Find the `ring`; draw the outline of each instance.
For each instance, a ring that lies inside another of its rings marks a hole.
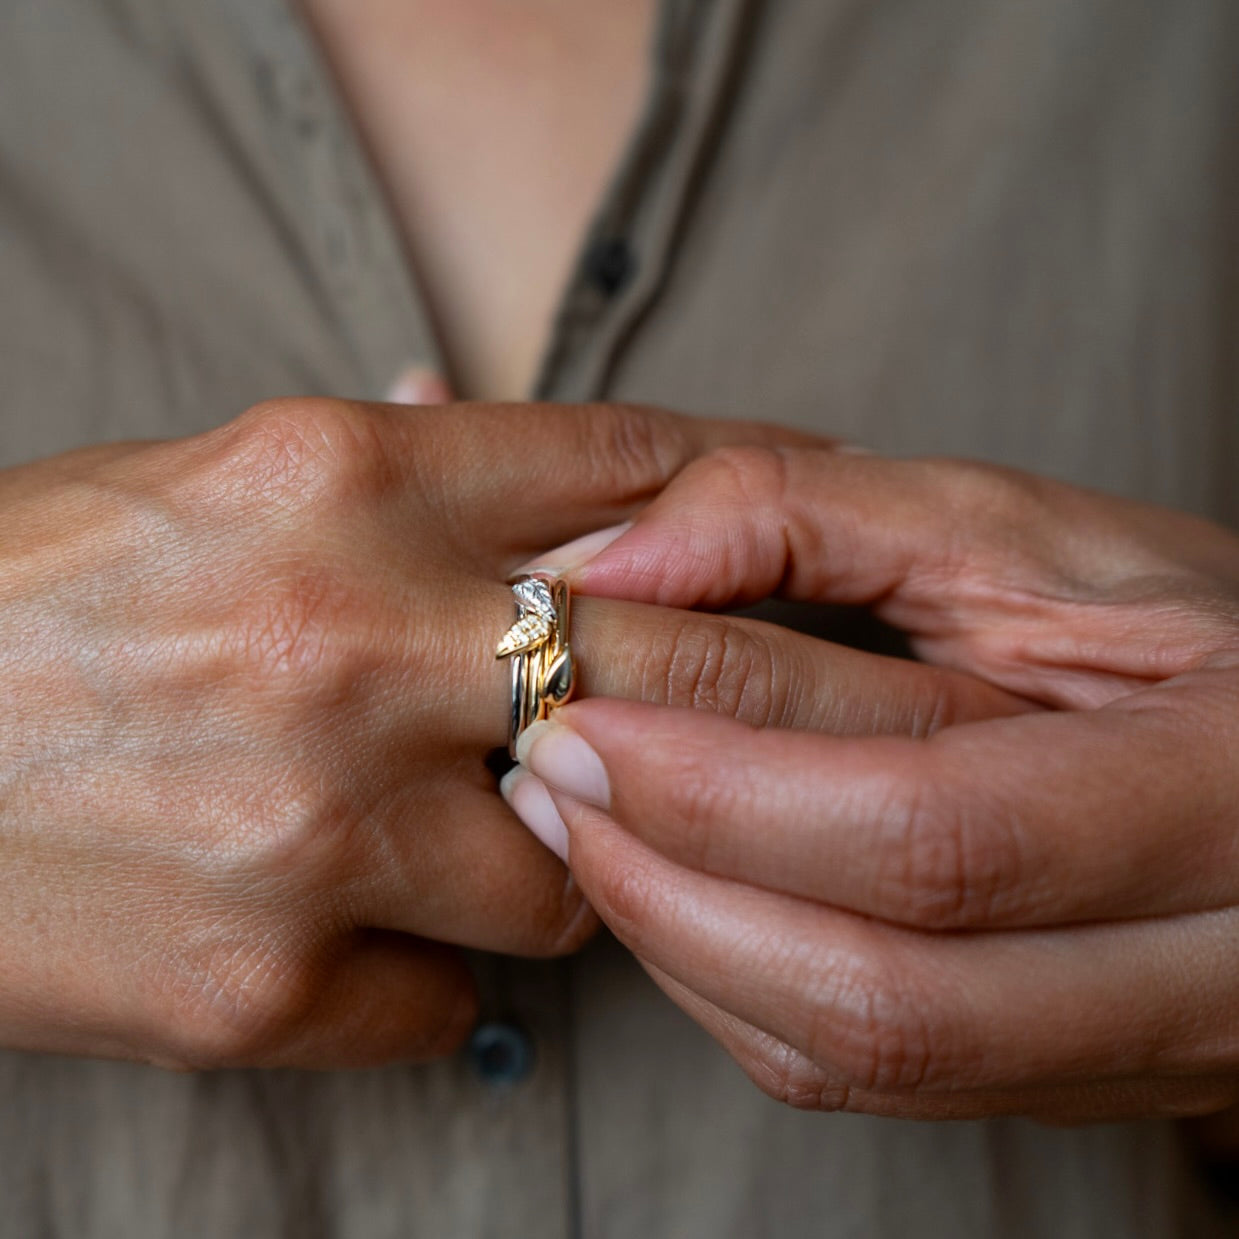
[[[496,659],[511,658],[512,696],[509,730],[509,753],[515,759],[518,738],[533,723],[547,718],[552,710],[566,703],[572,695],[575,684],[575,669],[569,641],[570,595],[566,581],[526,575],[511,585],[517,608],[517,619],[498,644]]]

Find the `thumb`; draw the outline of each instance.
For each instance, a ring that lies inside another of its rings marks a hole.
[[[1234,639],[1232,622],[1198,600],[1216,595],[1216,574],[1201,576],[1198,565],[1237,560],[1234,536],[1202,520],[999,467],[963,461],[886,459],[807,447],[726,447],[692,462],[635,519],[600,551],[574,563],[548,554],[579,593],[692,609],[736,608],[771,596],[830,605],[869,607],[883,621],[910,634],[921,658],[983,677],[1021,695],[1058,704],[1098,704],[1135,685],[1179,674]],[[1187,557],[1181,547],[1210,547]]]

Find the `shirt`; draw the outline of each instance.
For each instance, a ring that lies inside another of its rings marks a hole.
[[[1239,111],[1239,5],[1220,0],[663,0],[645,109],[581,247],[531,396],[552,400],[618,399],[809,426],[888,452],[969,455],[1239,521]],[[440,1064],[349,1074],[229,1072],[193,1077],[115,1063],[0,1053],[0,1234],[17,1237],[294,1236],[299,1239],[908,1237],[1208,1236],[1227,1225],[1194,1176],[1171,1124],[1151,1123],[1056,1130],[1014,1120],[945,1125],[794,1112],[760,1095],[722,1051],[659,994],[616,943],[604,937],[566,963],[479,959],[486,1027],[472,1050]],[[309,33],[285,0],[6,0],[0,15],[0,460],[8,465],[92,441],[201,432],[266,397],[301,393],[376,398],[410,361],[439,366],[439,351],[391,213]]]

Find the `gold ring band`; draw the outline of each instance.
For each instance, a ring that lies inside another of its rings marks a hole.
[[[538,576],[524,576],[512,585],[518,616],[498,645],[496,658],[511,658],[511,711],[509,727],[509,754],[515,757],[518,738],[532,723],[547,718],[551,711],[569,700],[575,686],[575,668],[569,643],[570,621],[570,594],[566,581]]]

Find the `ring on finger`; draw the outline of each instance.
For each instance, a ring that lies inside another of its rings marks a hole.
[[[511,660],[511,708],[509,726],[509,754],[514,757],[519,736],[533,723],[547,718],[551,711],[569,700],[575,686],[575,667],[569,642],[570,626],[570,593],[567,583],[561,579],[532,575],[519,578],[512,586],[518,617],[497,645],[496,658]]]

